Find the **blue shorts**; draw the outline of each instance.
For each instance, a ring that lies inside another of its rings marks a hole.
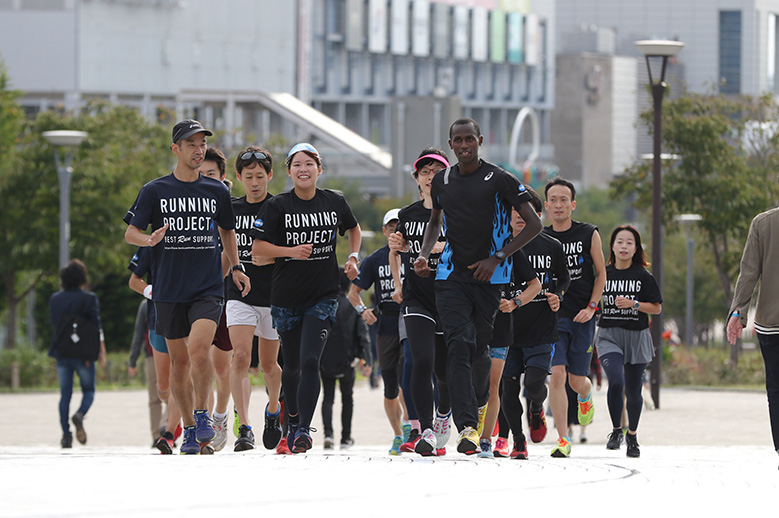
[[[286,332],[298,326],[302,321],[304,315],[311,315],[316,317],[323,321],[329,317],[334,324],[336,318],[336,314],[338,307],[338,303],[337,299],[324,299],[309,307],[291,308],[282,307],[271,305],[271,314],[274,326],[277,332]]]
[[[509,347],[495,347],[489,346],[489,353],[490,359],[505,360],[507,356]]]
[[[552,358],[556,349],[555,344],[545,344],[529,347],[510,347],[506,359],[502,376],[510,378],[518,378],[523,373],[527,367],[535,367],[545,371],[551,373]]]
[[[593,341],[596,321],[595,317],[584,323],[577,323],[568,318],[559,318],[558,325],[559,338],[555,345],[555,352],[552,362],[552,366],[565,365],[569,374],[581,376],[588,376],[590,372],[590,365],[593,348]]]
[[[163,336],[158,334],[153,330],[150,329],[148,332],[149,336],[149,340],[150,344],[154,351],[162,353],[168,354],[168,350],[166,340]]]

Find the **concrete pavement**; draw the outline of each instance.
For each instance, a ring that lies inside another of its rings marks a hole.
[[[417,511],[451,514],[551,512],[553,516],[572,512],[623,513],[644,517],[663,511],[675,516],[687,511],[715,516],[774,507],[779,481],[779,458],[772,448],[765,393],[710,390],[663,389],[661,410],[644,411],[639,432],[642,455],[638,460],[625,458],[625,450],[607,451],[604,444],[610,428],[604,390],[595,393],[596,419],[587,429],[588,443],[580,444],[577,430],[571,459],[554,459],[548,455],[555,438],[553,430],[542,444],[529,446],[530,460],[468,458],[455,452],[453,436],[446,457],[424,458],[411,454],[391,458],[386,454],[392,437],[383,414],[381,392],[361,383],[355,388],[354,448],[346,450],[323,451],[321,430],[314,435],[314,449],[306,455],[277,456],[262,449],[241,453],[224,451],[212,456],[159,456],[149,446],[145,391],[100,391],[86,421],[88,444],[65,452],[58,447],[57,393],[0,394],[0,517],[61,516],[212,516],[226,513],[313,512],[327,516],[346,513],[364,516],[395,516]],[[260,427],[265,393],[256,389],[251,402],[255,427]],[[322,428],[318,415],[313,425]]]

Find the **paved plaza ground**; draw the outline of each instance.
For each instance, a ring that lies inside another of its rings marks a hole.
[[[610,427],[604,389],[595,393],[596,417],[587,430],[588,442],[581,445],[577,429],[571,459],[558,459],[548,456],[555,438],[553,430],[543,443],[529,446],[530,460],[484,459],[456,454],[453,436],[446,457],[424,458],[409,453],[396,458],[386,455],[392,436],[383,414],[382,393],[359,383],[355,389],[354,447],[348,450],[323,451],[321,431],[314,434],[314,449],[305,455],[277,456],[263,449],[240,453],[225,450],[213,456],[161,456],[151,449],[145,391],[100,391],[85,423],[89,443],[60,450],[56,393],[0,394],[0,516],[6,518],[47,516],[70,517],[229,516],[246,515],[265,516],[269,513],[362,516],[402,516],[412,513],[460,516],[537,513],[552,516],[579,514],[646,516],[694,514],[719,517],[774,508],[779,486],[779,458],[771,445],[765,392],[679,389],[662,389],[660,410],[644,411],[639,432],[642,455],[640,459],[626,459],[624,449],[609,452],[604,446]],[[266,395],[255,389],[252,402],[253,421],[259,427]],[[321,419],[317,414],[313,425],[321,429]],[[76,409],[78,392],[71,407]]]

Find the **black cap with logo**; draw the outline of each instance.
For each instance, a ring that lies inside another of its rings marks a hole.
[[[191,119],[187,119],[179,122],[175,125],[172,131],[172,142],[175,143],[180,140],[185,139],[199,132],[204,132],[207,136],[211,136],[214,134],[209,130],[205,129],[199,121]]]

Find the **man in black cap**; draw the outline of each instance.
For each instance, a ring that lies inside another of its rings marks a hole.
[[[154,180],[144,186],[124,219],[128,226],[125,236],[127,242],[135,246],[151,246],[154,282],[152,298],[157,311],[157,332],[166,338],[171,361],[171,386],[185,425],[181,453],[194,454],[214,451],[205,447],[213,440],[215,433],[206,408],[213,375],[209,351],[222,312],[224,289],[219,242],[220,237],[230,266],[230,275],[245,296],[250,291],[250,282],[239,261],[235,233],[235,218],[228,189],[222,182],[200,175],[199,169],[204,159],[207,146],[206,137],[213,134],[196,120],[183,120],[173,127],[171,149],[178,159],[173,173]],[[152,234],[143,233],[151,223]]]

